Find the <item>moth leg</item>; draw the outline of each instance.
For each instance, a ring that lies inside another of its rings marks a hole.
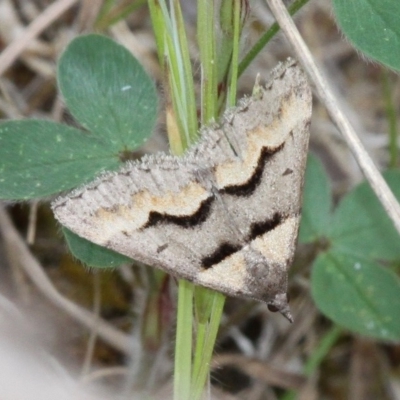
[[[233,129],[233,121],[236,115],[232,114],[228,115],[224,116],[224,117],[226,124],[225,124],[221,127],[223,133],[234,156],[234,158],[238,158],[238,161],[243,161],[241,146],[238,140],[239,135],[229,130]]]

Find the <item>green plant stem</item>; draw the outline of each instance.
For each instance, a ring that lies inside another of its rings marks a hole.
[[[180,279],[178,293],[177,328],[175,351],[174,400],[196,400],[201,398],[209,373],[210,364],[224,306],[225,296],[204,288],[196,288],[189,282]],[[171,144],[171,149],[184,149],[194,141],[197,125],[189,122],[197,116],[195,112],[189,115],[186,108],[196,110],[190,61],[183,21],[178,0],[170,0],[168,9],[164,0],[148,0],[161,64],[169,83],[168,89],[173,107],[173,117],[177,119],[176,125],[181,136],[180,140],[174,135],[169,137],[180,141],[182,145]],[[217,36],[214,19],[215,11],[215,2],[211,0],[198,1],[198,30],[197,35],[199,44],[202,73],[202,87],[201,120],[203,125],[217,117],[218,107],[218,66],[216,59],[216,48]],[[240,28],[240,0],[235,0],[232,22],[233,38],[231,68],[228,75],[230,79],[229,84],[230,96],[228,103],[232,105],[235,103],[237,86]],[[193,299],[196,306],[196,344],[192,360]]]
[[[192,337],[193,315],[193,296],[194,286],[190,282],[180,279],[178,287],[178,302],[177,315],[176,338],[175,352],[174,369],[174,400],[188,400],[192,399],[191,394],[191,382],[192,360]]]
[[[214,0],[202,0],[198,2],[197,34],[200,56],[202,77],[201,88],[202,95],[201,108],[201,122],[203,126],[208,123],[213,119],[217,117],[217,76],[216,69],[217,65],[216,58],[216,34],[214,18],[215,13],[214,4]]]
[[[253,47],[246,55],[240,63],[238,71],[238,75],[241,76],[241,75],[256,57],[262,50],[265,46],[280,29],[279,25],[275,22],[270,28],[269,30],[265,32]],[[289,8],[290,15],[293,15],[306,4],[310,0],[296,0]]]
[[[222,314],[225,300],[225,296],[204,288],[197,288],[194,297],[196,313],[196,345],[194,353],[191,394],[191,399],[196,400],[200,399],[203,394],[205,385],[209,376],[210,364]],[[216,61],[216,49],[217,35],[214,20],[211,16],[215,15],[214,0],[198,1],[198,37],[202,70],[202,92],[201,119],[203,124],[207,124],[211,120],[217,117],[218,109],[218,94],[217,85],[219,65]],[[238,46],[240,29],[239,25],[240,13],[240,2],[237,0],[235,6],[234,24],[237,32],[234,38],[236,45],[235,69],[238,64],[237,60],[239,51]],[[233,91],[233,103],[235,103],[237,76],[237,71],[232,71],[228,74],[231,78],[230,86]]]
[[[179,44],[174,47],[180,49],[180,74],[182,77],[183,82],[182,89],[180,96],[184,101],[180,110],[183,110],[184,114],[180,116],[180,120],[185,122],[186,129],[184,133],[186,137],[187,147],[197,140],[198,126],[198,122],[196,104],[193,75],[188,44],[185,29],[183,18],[180,6],[179,0],[173,0],[174,8],[173,20],[176,24],[177,40]]]
[[[232,56],[230,76],[230,82],[228,95],[227,102],[228,107],[232,107],[236,105],[237,82],[238,78],[239,58],[240,30],[241,31],[240,21],[241,11],[241,0],[234,0],[234,32],[233,43]]]
[[[191,395],[191,400],[199,400],[203,394],[205,385],[209,374],[210,364],[219,327],[225,301],[225,296],[219,293],[205,289],[209,298],[207,310],[204,312],[210,314],[206,321],[202,320],[198,321],[195,354],[194,353],[193,373]]]
[[[165,53],[164,49],[165,45],[165,36],[167,33],[166,22],[166,18],[163,13],[163,11],[159,2],[155,0],[148,0],[148,5],[149,9],[154,33],[155,37],[158,56],[159,61],[161,69],[164,71],[165,65]]]
[[[308,360],[304,368],[304,373],[308,376],[315,372],[325,358],[328,353],[339,338],[343,330],[342,328],[337,325],[333,325],[333,326],[322,338],[318,346],[312,354]]]
[[[190,62],[190,58],[179,1],[175,0],[170,0],[170,18],[167,25],[168,29],[165,36],[166,45],[165,48],[165,55],[168,62],[168,73],[170,92],[181,137],[182,146],[183,152],[190,145],[197,136],[197,128],[198,130],[193,79],[193,75]],[[168,12],[164,4],[164,16],[169,17]],[[161,6],[165,3],[160,2]]]
[[[103,4],[97,16],[96,25],[99,23],[106,18],[106,17],[111,11],[114,4],[114,0],[104,0]]]
[[[168,8],[165,0],[149,0],[149,4],[154,32],[156,37],[157,48],[161,66],[168,84],[167,91],[171,105],[167,104],[167,120],[169,115],[172,120],[168,128],[169,132],[170,146],[174,154],[181,155],[197,136],[198,127],[193,78],[187,41],[179,1],[171,0]],[[174,400],[191,400],[192,356],[193,300],[194,285],[184,280],[179,280],[178,287],[177,314],[174,367]],[[172,109],[168,109],[172,105]]]
[[[313,352],[307,361],[303,369],[304,375],[309,376],[315,372],[325,358],[328,353],[333,346],[337,342],[342,332],[342,328],[337,325],[333,325],[333,326],[322,338],[319,344]],[[295,391],[286,392],[280,400],[295,400],[297,396]]]
[[[398,144],[397,146],[398,134],[396,108],[393,102],[391,87],[389,79],[389,75],[387,69],[382,67],[381,73],[384,99],[386,115],[388,123],[389,131],[389,152],[390,156],[389,167],[394,168],[398,166]]]
[[[126,4],[124,3],[116,5],[113,10],[110,7],[110,3],[112,6],[113,2],[105,2],[100,14],[99,15],[95,24],[96,29],[101,30],[105,29],[124,19],[134,12],[138,9],[144,6],[147,2],[147,0],[136,0]]]

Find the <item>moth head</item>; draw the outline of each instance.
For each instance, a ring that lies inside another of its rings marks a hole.
[[[268,302],[268,309],[272,312],[279,312],[284,316],[291,322],[293,322],[293,318],[291,313],[290,310],[287,293],[281,293],[276,295],[272,301]]]

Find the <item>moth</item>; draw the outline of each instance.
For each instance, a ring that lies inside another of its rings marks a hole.
[[[288,60],[273,69],[269,82],[264,88],[259,87],[251,98],[242,99],[236,107],[225,112],[219,123],[201,129],[201,139],[182,158],[162,153],[146,156],[137,162],[129,162],[119,172],[105,173],[93,182],[55,200],[52,205],[55,216],[61,224],[85,239],[172,274],[231,296],[253,299],[267,303],[271,310],[279,311],[291,321],[287,297],[287,273],[293,259],[300,219],[303,181],[308,147],[312,100],[311,92],[304,74],[294,60]]]

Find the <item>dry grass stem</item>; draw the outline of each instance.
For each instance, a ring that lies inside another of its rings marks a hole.
[[[305,43],[281,0],[266,0],[297,56],[315,86],[318,96],[327,109],[330,116],[335,123],[345,139],[347,144],[351,150],[366,178],[388,214],[397,230],[400,234],[400,205],[367,152],[364,147],[357,134],[334,95],[322,73],[321,68],[317,66],[310,51]]]
[[[19,264],[30,278],[37,288],[55,305],[67,313],[76,320],[91,330],[97,330],[99,337],[109,344],[125,354],[129,354],[131,349],[129,336],[119,331],[107,323],[71,301],[60,294],[43,271],[42,267],[32,254],[24,241],[14,227],[4,208],[0,208],[0,228],[7,250],[12,253]]]

